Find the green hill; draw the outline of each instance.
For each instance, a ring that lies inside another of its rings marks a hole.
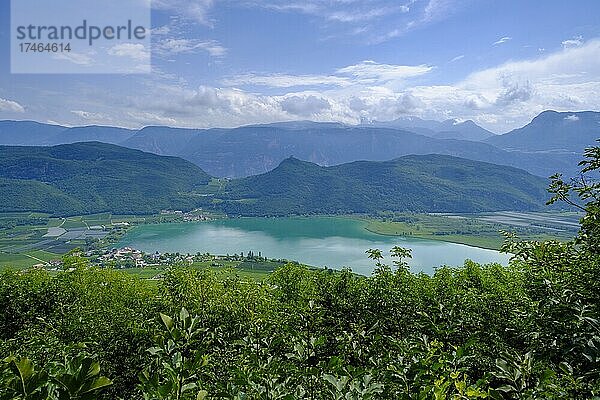
[[[269,173],[232,181],[227,186],[222,207],[227,213],[245,215],[277,215],[319,213],[368,213],[384,210],[426,212],[470,212],[508,210],[533,210],[543,205],[546,198],[546,181],[519,169],[441,155],[409,156],[386,162],[356,162],[330,167],[321,167],[314,164],[290,158],[281,163],[279,167]]]
[[[354,213],[372,213],[380,211],[447,212],[468,212],[506,210],[532,210],[544,205],[546,181],[519,169],[442,155],[408,156],[385,162],[363,161],[329,167],[325,167],[291,158],[285,160],[273,171],[260,175],[226,182],[224,189],[215,196],[207,185],[212,178],[194,164],[179,158],[161,156],[98,142],[90,142],[48,147],[0,147],[0,211],[43,211],[60,215],[105,212],[132,214],[152,214],[164,209],[191,209],[197,207],[211,207],[235,215],[276,215]]]
[[[166,208],[192,208],[199,200],[189,194],[197,187],[207,184],[210,178],[204,171],[191,163],[175,157],[164,157],[112,145],[94,142],[47,147],[0,147],[0,211],[13,211],[30,210],[51,212],[57,214],[74,214],[110,211],[114,213],[154,213]]]

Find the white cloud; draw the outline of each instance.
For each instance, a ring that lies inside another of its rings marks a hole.
[[[286,1],[280,1],[274,0],[272,1],[246,1],[246,4],[252,7],[262,7],[273,10],[277,11],[286,12],[299,12],[307,14],[315,15],[320,12],[325,11],[321,4],[317,1],[306,1],[302,2]]]
[[[203,25],[212,26],[213,22],[209,17],[209,12],[215,2],[212,0],[153,0],[152,7],[157,9],[168,10],[176,13],[182,17],[194,21]]]
[[[564,118],[564,120],[576,122],[577,121],[579,121],[579,117],[578,116],[573,114],[574,115],[570,115]]]
[[[600,40],[593,40],[580,47],[562,50],[536,59],[509,62],[499,66],[471,74],[464,81],[462,86],[466,87],[475,86],[491,89],[500,89],[507,80],[523,82],[530,81],[536,86],[540,84],[546,85],[551,83],[560,84],[579,82],[587,82],[596,77],[600,76]]]
[[[133,59],[139,61],[149,62],[150,58],[150,54],[143,44],[126,43],[122,43],[114,46],[107,51],[109,55],[121,57],[128,57]]]
[[[502,44],[507,42],[513,39],[512,38],[507,36],[506,36],[499,39],[495,42],[493,44],[494,46]]]
[[[448,0],[430,0],[424,10],[424,15],[420,23],[427,23],[436,21],[444,18],[451,14],[455,6],[454,1]]]
[[[370,20],[392,15],[396,13],[407,13],[411,9],[405,5],[400,5],[398,6],[393,6],[373,8],[364,12],[356,12],[356,10],[338,11],[334,11],[327,15],[326,14],[327,19],[334,21],[350,23]]]
[[[194,90],[182,85],[162,84],[149,81],[146,92],[132,95],[124,106],[130,112],[137,117],[133,124],[142,122],[145,114],[150,117],[146,124],[157,123],[159,118],[172,119],[176,122],[169,122],[168,125],[205,127],[224,126],[235,126],[252,123],[269,122],[290,118],[281,108],[278,99],[273,97],[256,95],[235,89],[222,89],[204,86],[200,86]],[[125,115],[124,119],[131,119],[131,115]]]
[[[583,42],[583,38],[582,36],[578,36],[571,39],[566,40],[562,41],[562,45],[565,49],[582,46]]]
[[[401,1],[377,0],[372,0],[365,2],[350,0],[336,0],[332,1],[324,0],[245,0],[240,3],[250,7],[261,7],[281,12],[297,12],[325,19],[331,21],[343,23],[353,23],[377,19],[410,12],[410,6],[416,0],[410,0],[398,5]]]
[[[551,109],[567,111],[574,108],[600,110],[600,99],[597,95],[600,89],[600,40],[594,40],[583,44],[579,47],[565,49],[536,59],[509,62],[496,67],[472,73],[463,80],[452,85],[440,86],[423,86],[410,88],[406,90],[422,101],[429,113],[443,116],[450,115],[473,119],[485,113],[487,121],[496,120],[498,126],[506,126],[513,127],[522,123],[544,110]],[[496,123],[485,122],[492,130]]]
[[[351,84],[350,80],[345,77],[326,75],[300,75],[278,74],[267,75],[247,74],[226,78],[221,82],[227,86],[242,86],[249,85],[264,86],[282,88],[305,86],[347,86]]]
[[[502,106],[507,105],[514,103],[522,103],[527,101],[532,98],[534,94],[534,90],[529,81],[525,82],[523,85],[518,82],[514,82],[507,80],[504,84],[504,90],[500,94],[496,100],[497,104]]]
[[[177,120],[173,118],[161,116],[153,113],[140,111],[140,112],[129,111],[126,115],[134,121],[143,125],[153,124],[157,124],[171,126],[177,125]]]
[[[161,54],[166,55],[171,55],[195,53],[199,51],[203,51],[207,52],[214,57],[221,57],[225,55],[227,51],[227,49],[220,45],[218,41],[212,40],[186,39],[181,39],[169,38],[159,42],[156,46],[156,51]]]
[[[223,84],[230,86],[240,86],[251,85],[284,88],[290,87],[313,86],[332,86],[343,87],[361,85],[384,85],[390,83],[396,85],[403,83],[407,80],[429,73],[434,67],[423,65],[411,66],[382,64],[371,61],[363,61],[363,62],[337,69],[333,75],[309,75],[271,74],[262,75],[256,74],[246,74],[224,79]]]
[[[90,112],[81,110],[72,110],[71,113],[74,114],[84,120],[89,121],[96,121],[94,122],[106,121],[110,119],[106,114],[94,112]]]
[[[240,0],[236,4],[248,7],[260,7],[279,12],[300,13],[325,21],[318,24],[319,29],[330,30],[334,32],[330,37],[345,36],[349,35],[366,43],[380,43],[402,35],[413,29],[442,20],[452,15],[455,11],[463,6],[467,0],[371,0],[364,1],[356,0]]]
[[[280,103],[283,111],[284,111],[297,116],[306,117],[314,116],[323,112],[323,111],[331,109],[331,105],[328,100],[314,95],[304,96],[300,96],[292,95],[294,96],[285,97]]]
[[[53,57],[60,60],[66,60],[78,65],[83,66],[91,66],[94,62],[94,58],[93,58],[96,53],[93,49],[87,54],[79,53],[71,51],[72,52],[63,52],[54,54]]]
[[[0,111],[12,112],[21,113],[25,112],[25,108],[20,104],[18,102],[2,98],[0,98]]]
[[[448,18],[467,3],[468,0],[459,1],[455,0],[428,0],[426,4],[422,7],[409,7],[411,12],[409,18],[396,24],[397,27],[385,33],[377,35],[369,40],[373,44],[378,44],[402,36],[411,31],[443,20]],[[408,3],[411,6],[416,3],[423,3],[416,0],[412,0]],[[413,8],[417,10],[413,14]]]
[[[373,61],[368,60],[355,65],[345,67],[337,70],[337,73],[345,75],[349,75],[363,82],[382,82],[396,80],[402,80],[423,75],[431,71],[433,67],[426,65],[409,66],[401,65],[380,64]]]
[[[170,33],[171,31],[171,27],[167,25],[163,25],[163,26],[158,27],[151,30],[152,35],[158,35],[156,36],[166,35]]]
[[[464,55],[460,55],[458,56],[457,56],[453,58],[448,62],[452,63],[458,61],[464,58],[466,56]]]

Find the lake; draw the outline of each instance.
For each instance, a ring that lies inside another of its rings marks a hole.
[[[143,225],[131,229],[118,243],[119,247],[129,246],[147,252],[173,252],[188,253],[207,252],[221,255],[252,251],[257,255],[260,251],[264,257],[294,260],[314,266],[335,268],[350,267],[354,272],[368,276],[373,271],[373,262],[366,257],[365,251],[371,248],[377,248],[387,252],[395,245],[412,249],[413,258],[409,262],[413,271],[418,272],[432,273],[435,267],[442,265],[458,266],[463,264],[466,258],[481,263],[497,262],[506,265],[510,256],[495,251],[447,242],[410,238],[378,235],[365,230],[366,222],[354,219],[335,217],[291,217],[289,218],[250,218],[228,219],[205,222]]]

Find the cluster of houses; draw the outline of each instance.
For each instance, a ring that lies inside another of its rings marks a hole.
[[[229,255],[214,255],[207,253],[186,254],[174,253],[161,253],[157,252],[149,254],[137,249],[130,247],[125,247],[121,248],[103,249],[90,250],[81,254],[90,261],[90,264],[104,268],[124,269],[133,268],[148,268],[172,265],[191,265],[195,263],[204,263],[208,262],[210,266],[218,267],[223,265],[227,262],[258,261],[267,261],[267,258],[263,257],[261,253],[256,254],[251,252]],[[62,260],[58,259],[43,263],[38,264],[32,267],[54,270],[58,270],[62,269]]]
[[[31,267],[34,269],[45,269],[53,271],[57,271],[61,269],[63,264],[62,260],[60,259],[55,259],[42,263],[35,264]]]
[[[112,266],[118,268],[125,268],[130,267],[143,268],[149,266],[147,259],[142,251],[128,247],[125,247],[121,249],[114,248],[96,257],[93,253],[89,255],[92,259],[93,262],[98,264],[101,266]]]
[[[163,216],[168,216],[181,218],[180,219],[185,222],[204,221],[208,221],[211,219],[200,211],[202,209],[198,209],[185,213],[180,210],[162,210],[160,214]]]
[[[144,252],[130,247],[125,247],[120,249],[114,248],[110,250],[90,252],[85,254],[92,262],[92,263],[102,267],[109,267],[121,269],[132,268],[144,268],[179,264],[190,265],[197,261],[206,261],[208,257],[214,257],[204,254],[199,254],[195,255],[174,253],[161,253],[157,252],[150,254]]]

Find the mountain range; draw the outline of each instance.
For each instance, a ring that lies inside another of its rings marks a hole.
[[[486,138],[485,142],[510,151],[557,153],[571,153],[580,154],[583,148],[592,144],[600,138],[600,112],[591,112],[593,111],[570,113],[572,112],[561,113],[553,111],[545,111],[536,117],[528,124],[522,128],[516,129],[506,134]]]
[[[137,130],[100,126],[70,128],[27,121],[0,121],[0,144],[7,145],[48,146],[86,141],[99,141],[162,155],[176,156],[192,162],[212,176],[238,178],[269,172],[290,156],[324,166],[332,166],[361,160],[374,161],[385,161],[408,155],[442,154],[520,168],[539,176],[546,177],[558,172],[573,175],[577,173],[577,164],[585,147],[595,144],[595,140],[600,137],[600,112],[563,112],[545,111],[535,118],[526,126],[502,135],[495,135],[470,121],[449,120],[440,122],[408,117],[388,122],[375,122],[353,126],[336,123],[319,123],[307,121],[288,122],[223,129],[189,129],[152,126]]]

